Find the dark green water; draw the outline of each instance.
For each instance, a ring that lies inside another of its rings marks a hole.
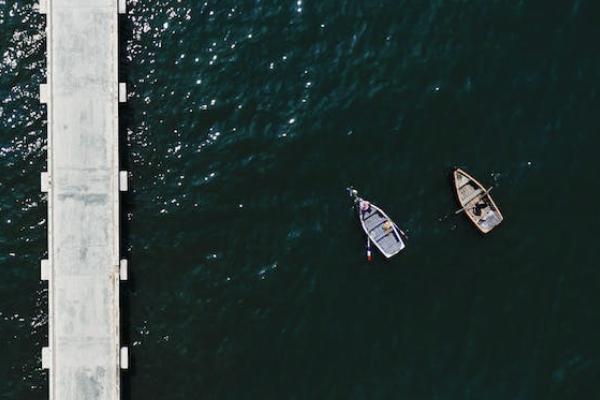
[[[600,399],[600,307],[600,273],[596,259],[600,213],[595,208],[600,138],[600,3],[591,0],[451,1],[240,1],[129,1],[129,15],[121,21],[122,77],[133,91],[121,118],[124,137],[123,164],[132,172],[131,193],[123,200],[127,218],[124,240],[130,259],[132,280],[124,289],[124,342],[130,344],[134,367],[125,377],[124,399]],[[39,260],[46,252],[46,204],[39,192],[39,172],[46,168],[45,110],[38,104],[37,85],[45,80],[44,20],[32,10],[33,1],[0,0],[0,346],[0,397],[8,399],[47,399],[47,375],[39,369],[41,348],[47,341],[47,295],[39,277]],[[387,262],[377,253],[372,265],[365,262],[365,241],[343,188],[351,184],[386,210],[410,235],[407,251]],[[463,217],[451,215],[457,207],[450,189],[449,170],[460,164],[493,189],[506,222],[483,239]]]

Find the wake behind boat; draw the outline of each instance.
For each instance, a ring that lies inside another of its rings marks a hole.
[[[403,232],[398,227],[387,215],[383,210],[373,204],[358,196],[358,192],[352,188],[348,188],[349,193],[353,198],[358,211],[359,220],[363,229],[367,235],[368,239],[368,243],[372,242],[381,252],[386,258],[390,258],[398,253],[406,247],[402,236]],[[369,245],[368,254],[370,260],[370,247]]]

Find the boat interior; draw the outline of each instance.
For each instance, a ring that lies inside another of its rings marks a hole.
[[[372,206],[368,211],[363,212],[362,217],[366,229],[372,241],[377,242],[383,251],[390,254],[401,250],[404,246],[394,230],[392,221],[383,214],[375,207]]]
[[[473,221],[485,231],[489,231],[501,222],[501,218],[494,205],[487,194],[482,196],[485,191],[473,181],[464,175],[457,173],[456,187],[461,206],[465,207],[465,211]]]

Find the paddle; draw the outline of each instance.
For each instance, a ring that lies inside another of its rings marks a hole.
[[[372,261],[371,244],[370,238],[371,237],[367,236],[367,258],[370,263]]]
[[[469,201],[469,203],[473,202],[474,200],[479,198],[479,199],[489,194],[494,187],[490,187],[488,190]],[[455,215],[457,215],[465,211],[468,206],[466,206],[460,209],[455,212]]]

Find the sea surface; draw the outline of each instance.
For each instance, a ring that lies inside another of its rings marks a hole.
[[[123,287],[123,342],[131,347],[132,369],[124,375],[123,399],[400,399],[413,400],[600,399],[600,290],[598,185],[600,136],[600,3],[596,0],[381,0],[129,0],[127,16],[121,19],[121,79],[127,82],[131,97],[121,113],[122,163],[131,173],[130,192],[123,200],[123,242],[130,261],[131,281]],[[47,399],[47,372],[40,369],[41,347],[47,344],[47,290],[39,278],[39,261],[47,253],[47,203],[39,188],[39,175],[46,167],[46,110],[39,104],[38,85],[45,81],[45,17],[37,14],[34,0],[0,0],[0,398],[10,400]],[[388,262],[377,252],[372,263],[366,261],[365,241],[345,188],[350,185],[389,213],[409,235],[408,249]],[[453,166],[462,166],[489,186],[506,219],[494,232],[483,238],[457,210],[448,175]]]

